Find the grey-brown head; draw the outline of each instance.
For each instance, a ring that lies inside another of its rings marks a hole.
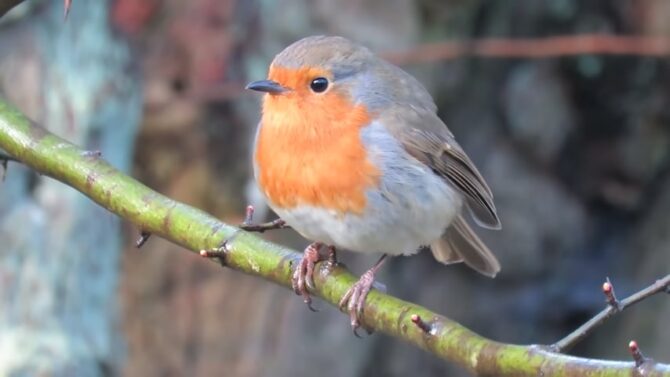
[[[310,36],[297,41],[287,47],[275,57],[270,67],[267,80],[256,81],[249,84],[248,89],[265,92],[274,95],[281,95],[296,91],[308,90],[313,94],[321,94],[332,90],[349,96],[355,102],[364,102],[370,110],[382,108],[391,103],[403,103],[435,111],[435,106],[432,99],[423,86],[409,74],[380,58],[367,48],[342,37],[336,36]]]

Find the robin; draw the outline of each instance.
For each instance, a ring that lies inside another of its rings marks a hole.
[[[474,232],[463,217],[466,207],[479,227],[500,229],[501,225],[488,185],[447,127],[436,114],[437,108],[431,96],[414,77],[372,53],[369,49],[341,37],[313,36],[296,41],[276,56],[270,66],[267,79],[249,83],[247,89],[263,92],[262,117],[256,133],[253,160],[255,178],[270,207],[289,225],[305,238],[313,242],[306,249],[292,277],[294,291],[310,303],[308,288],[312,288],[315,264],[321,260],[320,249],[326,245],[333,260],[336,248],[365,253],[382,253],[381,257],[340,300],[340,307],[350,312],[351,325],[356,331],[366,297],[372,286],[375,274],[389,255],[413,254],[428,246],[436,260],[445,264],[461,262],[489,277],[494,277],[501,268],[497,259]]]

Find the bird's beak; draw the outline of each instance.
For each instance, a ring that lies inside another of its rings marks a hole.
[[[262,92],[273,94],[280,94],[285,92],[289,90],[289,89],[272,80],[260,80],[249,83],[246,87],[246,89]]]

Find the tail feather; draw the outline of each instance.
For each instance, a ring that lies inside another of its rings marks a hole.
[[[500,270],[500,265],[497,259],[471,228],[462,216],[458,216],[445,232],[441,238],[431,245],[431,249],[435,258],[442,263],[449,264],[463,262],[470,267],[482,274],[493,278]]]

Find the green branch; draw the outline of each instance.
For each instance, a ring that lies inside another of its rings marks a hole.
[[[222,261],[227,267],[264,278],[286,287],[291,286],[291,267],[300,257],[299,253],[265,241],[255,236],[223,223],[202,211],[174,201],[156,192],[112,167],[97,154],[85,151],[37,126],[12,107],[0,100],[0,147],[10,155],[39,172],[54,178],[78,190],[101,206],[136,225],[144,231],[163,237],[192,251],[217,247],[224,240],[232,238],[229,249]],[[648,359],[643,363],[604,361],[573,357],[552,352],[542,346],[526,346],[502,344],[483,338],[453,321],[419,306],[373,290],[368,297],[364,310],[363,321],[366,327],[402,339],[463,367],[474,374],[485,376],[632,376],[670,376],[670,365],[658,364]],[[339,266],[329,274],[318,272],[315,277],[316,289],[313,293],[335,306],[344,293],[357,279]],[[344,322],[342,331],[349,331]]]

